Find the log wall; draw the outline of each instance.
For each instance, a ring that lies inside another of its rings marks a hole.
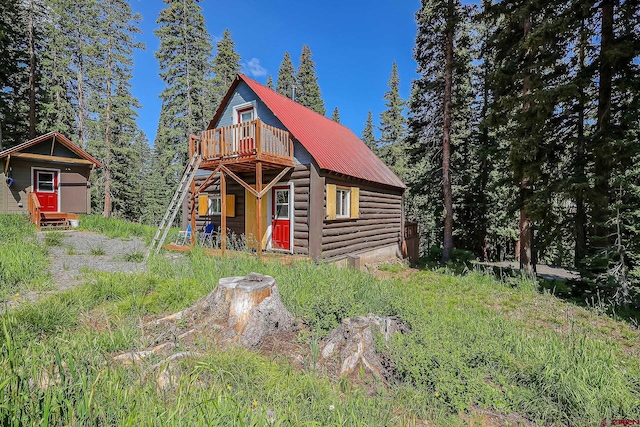
[[[360,195],[359,200],[359,217],[355,219],[343,219],[327,220],[325,215],[322,231],[322,258],[329,260],[337,260],[354,253],[369,251],[393,245],[400,247],[402,240],[402,190],[394,188],[385,188],[381,186],[375,186],[366,182],[325,175],[325,183],[348,187],[358,187]],[[325,190],[324,207],[326,213],[326,192]]]

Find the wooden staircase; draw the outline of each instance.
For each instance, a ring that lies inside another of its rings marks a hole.
[[[40,222],[39,229],[57,229],[68,230],[70,227],[70,220],[74,219],[78,219],[78,214],[62,213],[58,213],[44,212],[40,214]]]
[[[44,229],[53,229],[68,230],[70,227],[70,220],[79,220],[79,214],[51,212],[42,212],[40,204],[35,193],[30,193],[28,200],[28,209],[31,222],[35,224],[39,230]]]

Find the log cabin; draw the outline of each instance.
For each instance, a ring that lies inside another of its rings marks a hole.
[[[402,247],[406,248],[403,197],[406,186],[350,129],[301,105],[240,73],[227,92],[207,129],[198,136],[191,135],[189,155],[201,155],[200,171],[191,184],[190,195],[183,204],[183,224],[191,224],[193,230],[203,230],[207,224],[213,224],[219,230],[224,230],[222,244],[224,249],[227,231],[245,236],[260,254],[264,250],[303,255],[314,260],[370,262],[402,256]]]
[[[101,163],[63,135],[57,132],[51,132],[0,152],[0,213],[29,214],[32,221],[39,227],[68,227],[70,220],[77,219],[79,214],[89,213],[91,209],[91,192],[89,186],[90,176],[95,167],[102,167]]]

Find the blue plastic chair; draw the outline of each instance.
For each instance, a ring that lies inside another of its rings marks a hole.
[[[205,228],[203,232],[200,236],[199,243],[202,247],[206,245],[208,241],[210,247],[213,247],[213,234],[215,230],[215,226],[212,222],[205,227]]]

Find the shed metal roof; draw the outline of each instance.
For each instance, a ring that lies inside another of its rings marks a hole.
[[[0,158],[4,158],[13,153],[19,152],[27,148],[45,141],[54,138],[65,146],[81,158],[89,161],[99,167],[102,167],[102,163],[89,154],[59,132],[50,132],[33,139],[0,152]]]
[[[209,126],[209,130],[217,123],[227,102],[240,81],[245,82],[256,94],[291,133],[307,150],[317,163],[320,168],[326,170],[353,177],[398,188],[407,188],[400,178],[381,161],[358,136],[347,127],[309,109],[240,73],[230,88],[221,105]]]

